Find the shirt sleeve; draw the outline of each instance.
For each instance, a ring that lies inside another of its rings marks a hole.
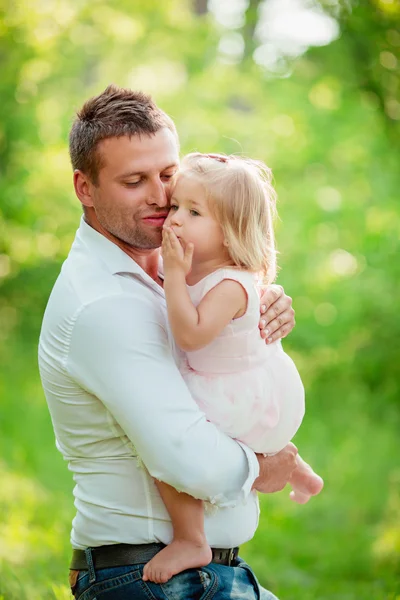
[[[172,355],[160,308],[154,302],[138,293],[103,297],[83,307],[77,317],[71,334],[70,349],[66,366],[68,371],[80,385],[99,399],[113,416],[135,447],[151,476],[193,496],[223,506],[233,506],[247,497],[259,472],[258,459],[250,449],[230,438],[208,422],[192,398]]]

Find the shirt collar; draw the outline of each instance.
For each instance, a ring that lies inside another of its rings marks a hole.
[[[105,265],[111,274],[126,273],[132,274],[139,277],[163,294],[163,290],[133,259],[114,243],[89,225],[82,216],[79,228],[76,235],[76,242],[84,244],[88,251]],[[162,262],[160,258],[159,265],[160,276],[162,276]]]

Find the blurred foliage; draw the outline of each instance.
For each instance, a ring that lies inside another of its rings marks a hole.
[[[128,0],[33,0],[0,0],[0,394],[1,514],[7,515],[0,529],[0,598],[66,598],[65,573],[68,557],[68,530],[72,512],[69,476],[54,448],[51,427],[36,371],[36,347],[41,318],[52,285],[72,240],[81,213],[72,185],[66,140],[75,109],[111,82],[151,92],[177,124],[183,150],[236,152],[264,160],[273,168],[279,198],[277,232],[281,269],[278,280],[294,298],[298,325],[285,344],[298,365],[308,391],[308,415],[296,439],[305,457],[318,466],[328,482],[322,497],[300,511],[280,495],[265,499],[259,533],[245,551],[263,582],[283,597],[326,599],[399,598],[400,511],[399,428],[399,246],[400,218],[398,209],[400,126],[400,3],[396,0],[304,0],[311,10],[330,16],[339,25],[339,36],[325,46],[310,48],[298,57],[282,54],[272,70],[255,61],[260,43],[260,11],[267,2],[235,0],[242,12],[234,27],[218,21],[212,9],[216,2],[174,0],[133,3]]]

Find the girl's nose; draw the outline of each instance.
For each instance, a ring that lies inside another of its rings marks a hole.
[[[170,211],[170,221],[172,225],[178,226],[182,225],[182,220],[179,209],[178,211]]]

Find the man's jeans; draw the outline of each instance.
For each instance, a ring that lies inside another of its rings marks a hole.
[[[245,562],[238,558],[235,566],[226,566],[212,563],[206,567],[199,569],[190,569],[175,576],[166,583],[161,585],[143,581],[142,576],[144,564],[100,569],[95,571],[95,581],[89,582],[89,574],[87,570],[79,572],[73,591],[76,600],[209,600],[277,600],[273,594],[260,587],[254,574],[251,569]]]

